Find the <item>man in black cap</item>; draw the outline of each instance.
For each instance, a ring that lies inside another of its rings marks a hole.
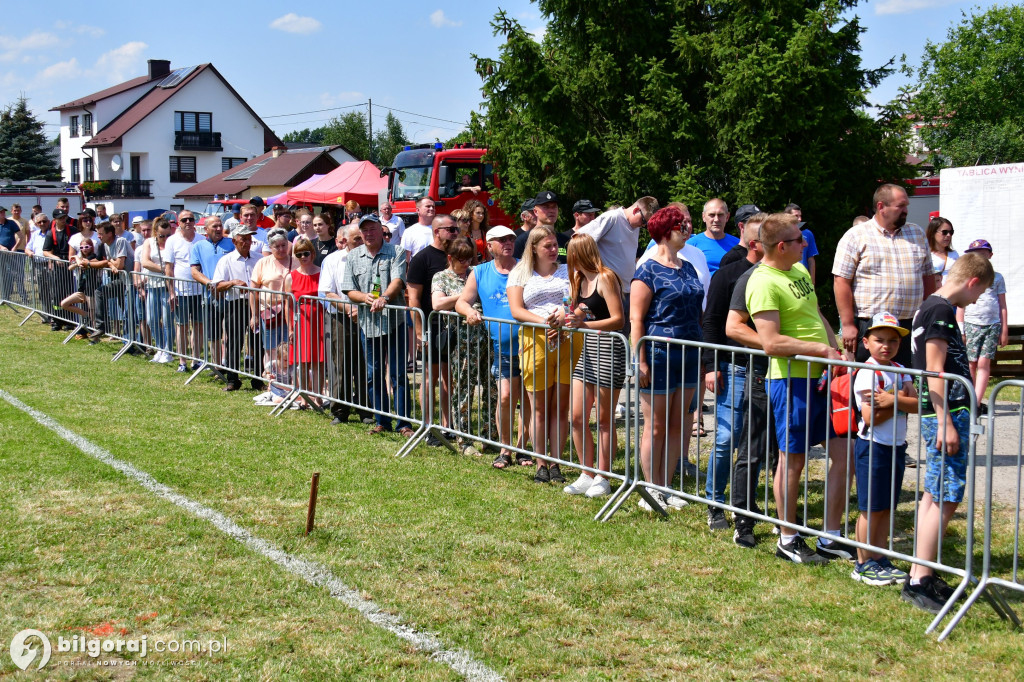
[[[572,210],[574,221],[574,226],[570,233],[575,234],[579,229],[588,224],[595,218],[597,214],[601,213],[602,209],[595,207],[591,201],[587,199],[582,199],[574,203]]]
[[[259,219],[257,220],[256,227],[268,230],[275,226],[275,221],[269,217],[263,214],[266,204],[265,200],[259,196],[254,196],[250,198],[249,203],[257,207],[259,214]]]
[[[737,209],[735,216],[737,231],[741,238],[740,242],[722,256],[719,266],[719,269],[730,263],[741,260],[746,259],[748,254],[748,250],[743,241],[742,237],[745,223],[752,217],[762,212],[755,204],[744,204]]]
[[[534,199],[533,214],[536,220],[536,225],[543,225],[554,231],[559,247],[558,263],[566,263],[566,247],[573,234],[571,231],[563,233],[555,231],[559,210],[555,193],[549,190],[542,190]],[[525,232],[517,237],[514,250],[514,257],[521,259],[524,252],[529,232]]]
[[[44,256],[60,262],[52,263],[46,272],[48,276],[50,293],[53,304],[61,301],[72,293],[73,282],[67,263],[70,247],[70,238],[78,231],[67,224],[68,220],[67,212],[59,207],[52,212],[53,222],[44,239],[43,250]],[[74,328],[70,323],[62,322],[57,318],[53,318],[51,325],[52,331],[59,331],[63,328]],[[59,307],[54,305],[54,310]]]
[[[533,212],[534,202],[534,198],[528,198],[522,202],[519,215],[522,227],[513,229],[517,238],[521,235],[530,231],[537,223],[536,217]]]

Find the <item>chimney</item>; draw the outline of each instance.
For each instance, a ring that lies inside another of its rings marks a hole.
[[[287,148],[283,146],[275,146],[271,148],[272,158],[277,158],[285,152]]]
[[[149,79],[152,80],[166,76],[170,73],[170,60],[149,59],[148,63]]]

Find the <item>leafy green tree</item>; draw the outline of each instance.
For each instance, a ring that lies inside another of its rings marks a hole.
[[[585,197],[602,204],[627,203],[644,194],[689,203],[698,214],[705,199],[722,196],[731,206],[751,202],[776,211],[792,200],[803,206],[825,255],[849,225],[851,218],[865,209],[879,181],[908,177],[900,133],[906,125],[896,111],[887,109],[878,120],[864,114],[866,92],[891,73],[890,65],[870,71],[861,65],[859,21],[839,18],[856,0],[779,0],[770,4],[721,0],[691,3],[668,0],[537,0],[548,24],[541,43],[505,12],[497,12],[491,27],[506,39],[497,58],[474,56],[485,99],[483,138],[506,183],[499,199],[508,212],[543,186],[564,197],[567,209],[576,198]],[[827,273],[830,263],[819,263],[819,271]]]
[[[333,118],[323,128],[322,145],[340,145],[344,147],[354,155],[356,159],[365,160],[370,159],[370,148],[368,130],[368,121],[366,113],[361,111],[350,111]]]
[[[390,111],[386,116],[383,128],[377,131],[374,136],[373,155],[372,161],[379,167],[383,168],[391,165],[395,157],[408,142],[406,134],[401,123]]]
[[[315,129],[305,128],[300,131],[293,131],[286,134],[280,139],[286,143],[302,143],[322,145],[325,127],[320,127]]]
[[[61,176],[60,167],[51,155],[52,146],[43,133],[43,124],[28,110],[26,97],[19,97],[16,102],[7,106],[0,114],[0,176],[14,180],[59,180]]]
[[[960,23],[949,28],[946,43],[926,43],[921,63],[916,72],[917,84],[909,89],[909,110],[923,126],[920,130],[922,141],[933,153],[933,161],[938,166],[960,166],[1024,161],[1024,112],[1019,97],[1024,88],[1024,7],[1017,5],[993,7],[981,14],[965,15]]]

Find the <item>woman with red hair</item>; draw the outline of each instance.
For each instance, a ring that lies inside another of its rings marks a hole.
[[[669,489],[681,453],[688,452],[693,416],[693,402],[700,374],[698,348],[648,340],[638,347],[639,376],[638,381],[644,425],[639,456],[646,481]],[[648,219],[647,228],[657,246],[654,256],[636,269],[630,293],[631,342],[635,348],[644,336],[679,340],[701,341],[701,319],[704,290],[694,266],[677,256],[686,240],[683,230],[685,217],[681,210],[671,206],[659,210]],[[655,499],[667,508],[680,508],[687,504],[681,497],[653,492]],[[646,500],[640,500],[640,507],[650,509]]]

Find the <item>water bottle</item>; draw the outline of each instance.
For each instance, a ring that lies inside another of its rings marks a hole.
[[[382,292],[381,283],[381,279],[378,273],[374,278],[370,293],[373,300],[375,300],[380,297]]]

